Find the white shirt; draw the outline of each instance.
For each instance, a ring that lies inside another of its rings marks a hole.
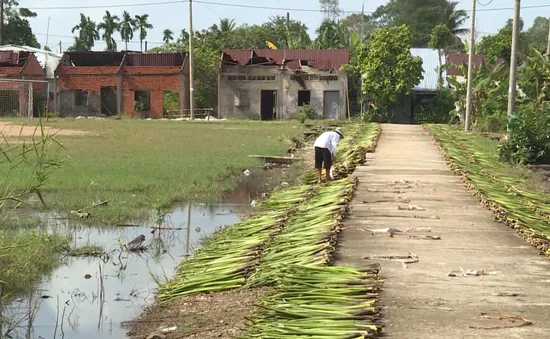
[[[340,135],[337,133],[333,131],[328,131],[330,132],[325,132],[320,135],[316,140],[313,147],[327,148],[331,153],[334,157],[336,154],[336,148],[338,143],[340,139]]]

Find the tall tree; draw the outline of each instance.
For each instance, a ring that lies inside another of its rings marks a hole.
[[[189,33],[185,30],[187,29],[182,29],[179,36],[177,40],[177,44],[184,46],[184,50],[186,50],[188,49],[189,39]]]
[[[478,53],[482,54],[490,58],[503,58],[507,64],[510,62],[511,54],[511,48],[513,27],[513,23],[512,19],[509,19],[504,27],[499,30],[497,34],[484,36],[478,46]],[[520,19],[519,28],[519,36],[518,50],[522,53],[527,53],[527,42],[528,44],[526,33],[522,31],[524,24],[523,20]]]
[[[80,22],[72,28],[72,33],[79,31],[77,39],[78,39],[76,44],[75,42],[75,46],[78,46],[80,50],[83,49],[87,51],[91,50],[95,46],[95,41],[100,39],[100,35],[96,23],[87,16],[82,13],[80,15]]]
[[[340,23],[342,27],[347,33],[348,37],[355,32],[360,38],[361,32],[364,38],[369,36],[375,32],[378,28],[378,26],[374,20],[370,16],[362,14],[352,14],[343,18]]]
[[[344,30],[338,22],[325,18],[316,32],[318,36],[315,42],[314,47],[320,49],[337,49],[342,48],[349,47],[348,41]]]
[[[229,32],[233,31],[236,27],[236,23],[234,19],[224,18],[222,19],[220,19],[220,24],[219,28],[220,32],[224,33],[225,32]]]
[[[443,72],[443,60],[444,52],[452,42],[453,35],[446,25],[440,24],[434,27],[431,34],[430,40],[428,44],[432,48],[438,50],[438,72],[439,76],[438,83],[438,87],[442,87],[444,83]]]
[[[134,35],[135,27],[135,21],[127,11],[124,11],[122,16],[122,20],[120,23],[120,34],[122,39],[125,43],[125,50],[128,50],[128,42],[133,39]]]
[[[275,44],[278,48],[297,49],[303,49],[308,48],[311,44],[311,39],[307,31],[308,29],[306,25],[300,21],[291,19],[287,20],[288,18],[281,16],[270,17],[270,21],[262,25],[270,31],[273,35],[271,42]]]
[[[325,19],[335,20],[340,17],[342,12],[340,8],[340,5],[339,0],[319,0],[320,5],[323,12],[325,16]]]
[[[404,24],[408,26],[412,34],[412,41],[413,47],[427,47],[433,27],[439,24],[444,24],[457,37],[466,31],[462,26],[467,19],[466,13],[462,10],[457,9],[458,3],[445,0],[390,0],[387,4],[377,8],[373,16],[381,26],[399,26]]]
[[[106,51],[117,51],[117,44],[114,38],[114,34],[119,30],[120,26],[120,21],[119,17],[115,15],[111,15],[110,11],[106,11],[105,15],[103,17],[103,21],[98,24],[97,28],[103,31],[102,38],[107,44]]]
[[[535,18],[532,26],[526,31],[526,35],[528,42],[529,50],[534,48],[541,52],[545,53],[546,52],[548,37],[549,26],[549,22],[548,18],[539,16]]]
[[[28,18],[33,18],[38,15],[26,8],[20,7],[18,1],[14,0],[4,0],[4,21],[3,44],[12,44],[40,48],[40,44],[38,42],[36,37],[33,32]]]
[[[387,109],[393,104],[397,102],[403,95],[407,95],[420,81],[423,78],[422,59],[412,56],[410,51],[412,39],[412,35],[406,25],[396,26],[378,30],[368,41],[368,47],[362,65],[362,72],[365,77],[363,87],[363,92],[367,93],[378,111],[387,113]]]
[[[174,39],[173,35],[173,31],[169,29],[165,29],[163,32],[163,43],[164,41],[165,45],[169,45],[173,40]]]
[[[144,52],[143,51],[143,42],[146,38],[148,33],[147,30],[153,28],[153,25],[148,22],[149,16],[148,14],[145,14],[141,15],[136,15],[135,18],[135,29],[139,31],[140,45],[140,51]]]

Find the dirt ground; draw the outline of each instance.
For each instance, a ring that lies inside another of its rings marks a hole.
[[[256,310],[260,300],[269,294],[270,289],[242,289],[231,291],[185,297],[162,305],[158,303],[148,309],[136,320],[123,325],[129,329],[128,335],[130,339],[172,339],[181,338],[196,339],[219,338],[234,338],[242,335],[246,325],[246,318],[252,315]],[[174,331],[167,333],[161,330],[177,327]]]
[[[36,130],[36,126],[22,126],[18,124],[10,122],[0,121],[0,135],[8,139],[12,139],[17,138],[20,136],[29,137],[34,135]],[[64,130],[54,129],[50,127],[45,127],[45,130],[50,133],[55,133],[59,135],[65,135],[69,136],[74,135],[84,135],[89,134],[85,131],[73,130]]]

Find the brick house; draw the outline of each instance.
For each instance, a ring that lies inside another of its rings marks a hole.
[[[33,100],[33,93],[45,93],[45,73],[33,52],[24,51],[0,51],[0,116],[13,115],[33,115],[33,106],[28,104]],[[29,80],[34,80],[38,82],[29,82]]]
[[[189,105],[188,91],[189,85],[187,57],[185,53],[146,53],[124,52],[66,52],[63,56],[59,66],[56,70],[57,86],[56,107],[61,116],[94,116],[101,115],[110,116],[124,114],[149,118],[162,118],[167,108],[168,98],[172,98],[171,109],[187,109]]]

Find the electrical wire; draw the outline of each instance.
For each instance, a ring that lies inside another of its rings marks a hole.
[[[110,5],[73,6],[38,7],[29,7],[30,10],[61,10],[84,9],[118,8],[129,7],[150,6],[176,4],[180,4],[187,3],[187,0],[168,0],[164,1],[155,1],[139,3],[116,4]],[[199,4],[232,7],[265,10],[270,10],[296,12],[322,12],[322,9],[302,8],[293,8],[255,5],[251,5],[232,3],[224,3],[215,1],[203,0],[193,0],[194,2]],[[498,7],[494,8],[489,8],[477,9],[478,12],[491,11],[496,11],[513,10],[513,7]],[[550,8],[550,4],[541,5],[523,6],[522,5],[521,10],[544,8]],[[349,14],[362,12],[359,10],[343,10],[340,12]],[[486,4],[482,4],[477,0],[481,6],[487,6],[494,2],[493,0]],[[365,11],[365,13],[370,14],[375,13],[373,12]],[[471,10],[466,10],[466,12],[471,12]]]
[[[485,4],[483,4],[478,0],[477,1],[477,3],[480,5],[485,7],[491,4],[491,2],[492,4],[494,0],[489,0],[489,2]]]

